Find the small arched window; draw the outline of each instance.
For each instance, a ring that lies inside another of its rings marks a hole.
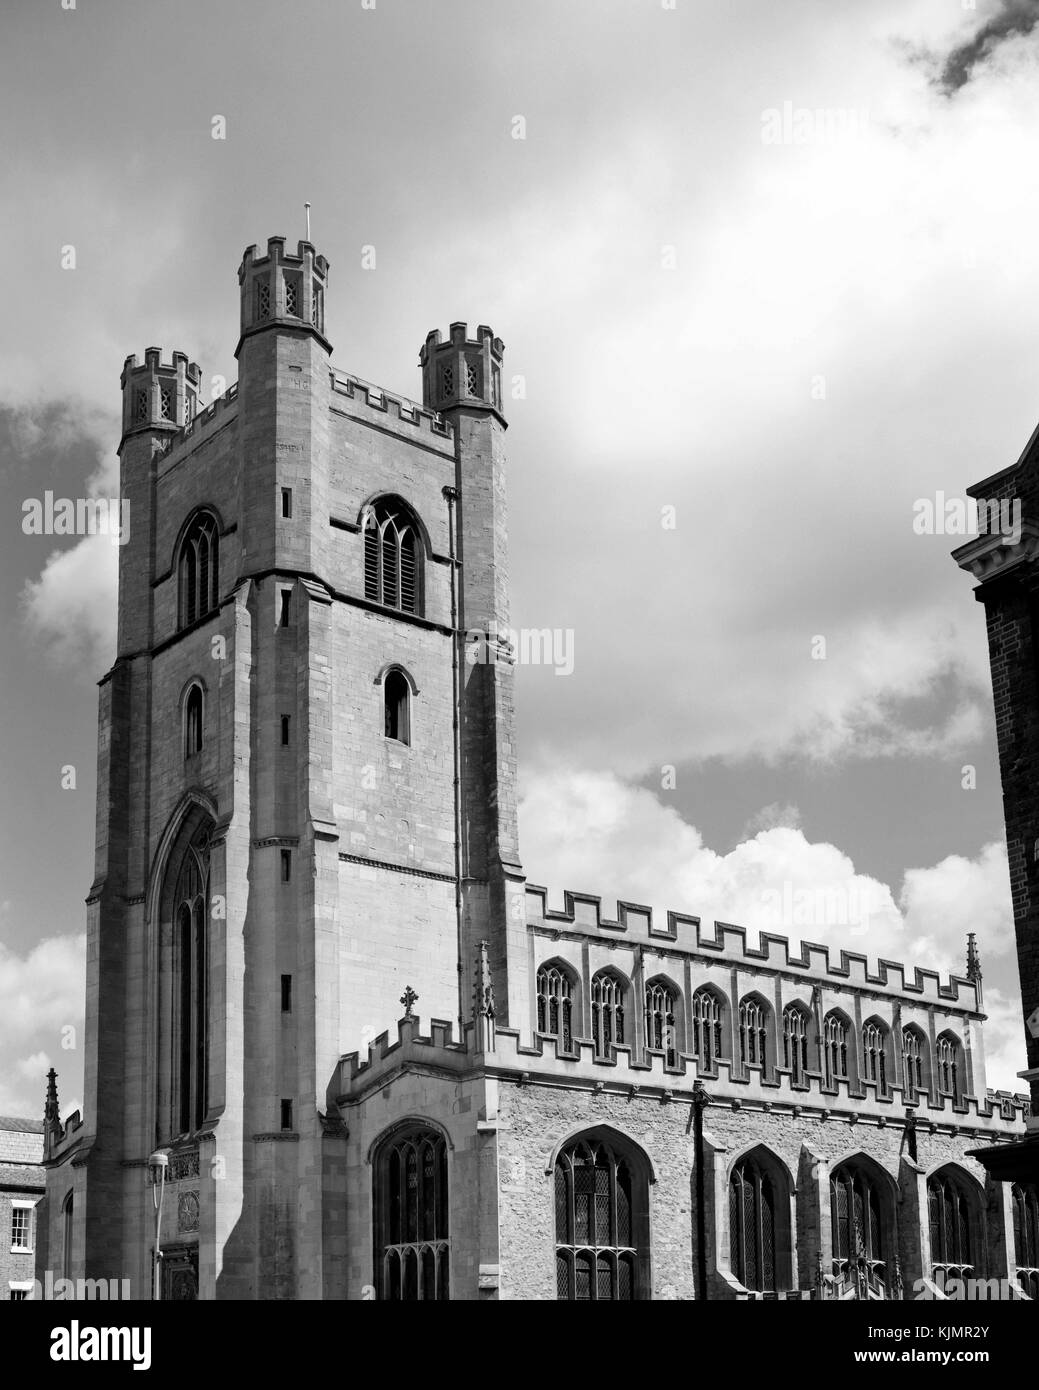
[[[385,498],[366,508],[363,525],[365,597],[370,600],[404,612],[420,613],[420,553],[418,527],[413,514],[400,499]]]
[[[592,1001],[592,1021],[595,1056],[608,1059],[614,1046],[625,1042],[625,992],[623,982],[612,972],[604,969],[593,978],[591,987]]]
[[[765,1006],[755,996],[748,996],[739,1005],[739,1017],[741,1060],[744,1066],[753,1065],[764,1067],[766,1060],[766,1042],[767,1038]]]
[[[215,611],[218,603],[219,572],[218,553],[218,532],[216,520],[211,513],[201,512],[193,520],[182,541],[178,561],[179,609],[179,626],[183,628]]]
[[[72,1279],[73,1261],[74,1205],[74,1192],[70,1191],[63,1202],[62,1211],[62,1277],[66,1279]]]
[[[718,1059],[724,1055],[722,1032],[722,1004],[716,992],[708,987],[702,987],[694,993],[692,1004],[692,1050],[697,1058],[700,1072],[716,1072]]]
[[[963,1088],[962,1046],[959,1039],[954,1033],[948,1031],[941,1034],[936,1041],[937,1080],[939,1093],[951,1097],[956,1102],[962,1097]]]
[[[1039,1300],[1039,1191],[1035,1184],[1023,1184],[1012,1187],[1013,1226],[1014,1232],[1014,1254],[1018,1283],[1026,1295],[1033,1300]]]
[[[572,1031],[574,988],[571,975],[559,966],[543,966],[538,970],[536,979],[538,1032],[557,1039],[561,1049],[566,1052],[573,1051],[573,1035]]]
[[[922,1033],[915,1025],[909,1025],[902,1030],[902,1050],[905,1084],[905,1090],[910,1096],[927,1089],[928,1077],[925,1063],[926,1051],[926,1043]]]
[[[184,706],[184,734],[185,756],[189,757],[200,752],[203,746],[203,693],[199,684],[193,684],[188,691]]]
[[[827,1070],[830,1081],[847,1080],[849,1075],[848,1058],[849,1025],[845,1016],[836,1010],[826,1015],[823,1024],[824,1048]]]
[[[804,1086],[807,1082],[807,1072],[809,1063],[808,1044],[809,1020],[807,1012],[801,1005],[795,1003],[787,1006],[783,1014],[783,1046],[784,1066],[790,1071],[792,1083]]]
[[[889,1030],[880,1020],[871,1019],[864,1024],[862,1030],[862,1066],[863,1080],[875,1084],[878,1095],[883,1096],[888,1093],[888,1060]]]
[[[441,1134],[427,1127],[415,1127],[392,1137],[383,1145],[375,1164],[375,1219],[376,1283],[380,1299],[394,1301],[432,1301],[449,1299],[449,1210],[446,1142]]]
[[[555,1166],[557,1298],[564,1301],[631,1301],[646,1298],[648,1221],[647,1182],[644,1167],[618,1150],[612,1142],[593,1133],[570,1141],[558,1155]]]
[[[939,1288],[944,1289],[948,1279],[965,1280],[974,1276],[974,1245],[971,1228],[971,1200],[963,1184],[947,1171],[929,1178],[927,1186],[932,1268],[932,1278]]]
[[[752,1156],[748,1156],[733,1169],[729,1185],[730,1271],[747,1290],[769,1293],[776,1291],[776,1191],[771,1174]]]
[[[883,1216],[884,1208],[879,1183],[873,1174],[861,1163],[850,1161],[839,1166],[831,1176],[831,1220],[833,1271],[834,1277],[843,1282],[853,1278],[861,1269],[870,1287],[876,1291],[881,1290],[885,1282],[887,1259]]]
[[[645,1035],[647,1048],[664,1053],[666,1065],[673,1068],[677,1063],[677,1047],[676,1022],[677,994],[666,981],[652,980],[645,987]]]
[[[407,679],[401,671],[394,669],[387,672],[383,682],[384,702],[384,728],[386,737],[409,746],[411,741],[410,718],[410,689]]]

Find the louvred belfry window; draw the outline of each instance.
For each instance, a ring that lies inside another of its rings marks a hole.
[[[639,1231],[643,1229],[646,1203],[646,1181],[642,1170],[605,1140],[591,1136],[570,1141],[559,1155],[555,1165],[557,1299],[564,1301],[631,1301],[644,1297]]]
[[[419,582],[419,552],[417,526],[411,513],[401,502],[385,499],[369,508],[364,521],[364,564],[365,598],[408,613],[420,613]]]
[[[448,1179],[446,1142],[440,1134],[428,1128],[417,1127],[390,1139],[381,1150],[376,1163],[376,1283],[380,1299],[392,1301],[437,1301],[450,1299],[449,1264]]]
[[[536,982],[537,994],[537,1020],[539,1032],[557,1039],[562,1050],[568,1052],[573,1048],[572,1033],[573,985],[570,976],[559,967],[550,966],[539,969]]]
[[[207,911],[210,860],[208,827],[203,827],[189,845],[184,856],[176,888],[173,951],[175,973],[174,986],[175,1016],[174,1083],[173,1087],[176,1129],[180,1133],[192,1132],[202,1124],[206,1115],[208,1095],[208,989],[209,985]]]

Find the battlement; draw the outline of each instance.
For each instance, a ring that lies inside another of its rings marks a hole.
[[[776,1110],[872,1124],[903,1124],[910,1113],[916,1125],[929,1130],[970,1131],[1001,1140],[1021,1132],[1031,1110],[1027,1096],[990,1090],[982,1097],[967,1096],[955,1103],[950,1096],[904,1095],[898,1086],[879,1096],[874,1085],[857,1091],[846,1078],[825,1087],[818,1076],[796,1086],[787,1072],[768,1073],[761,1067],[744,1067],[720,1057],[709,1071],[699,1072],[695,1056],[679,1051],[671,1065],[662,1051],[647,1050],[641,1058],[631,1045],[612,1046],[608,1057],[599,1056],[591,1039],[575,1038],[566,1050],[556,1038],[536,1036],[533,1045],[523,1044],[518,1030],[494,1028],[488,1046],[481,1051],[476,1042],[479,1032],[467,1023],[463,1042],[454,1041],[452,1024],[431,1019],[429,1035],[422,1035],[420,1018],[412,1016],[398,1020],[396,1042],[385,1031],[370,1044],[364,1061],[356,1051],[342,1057],[327,1087],[326,1102],[330,1111],[390,1081],[404,1070],[439,1071],[460,1078],[478,1071],[520,1084],[539,1084],[654,1096],[662,1102],[691,1100],[698,1081],[704,1085],[713,1104],[766,1111]]]
[[[135,354],[125,359],[120,381],[123,400],[123,437],[143,432],[174,432],[189,424],[197,414],[201,390],[201,370],[197,363],[190,362],[186,354],[175,351],[170,362],[163,363],[160,347],[148,347],[142,365]]]
[[[401,395],[389,392],[354,375],[332,370],[331,377],[333,395],[345,396],[358,406],[383,416],[381,425],[405,436],[414,434],[434,436],[441,447],[443,441],[452,441],[455,427],[437,410],[427,408]],[[407,429],[396,429],[405,425]]]
[[[80,1110],[71,1113],[63,1125],[46,1129],[44,1139],[44,1163],[49,1164],[61,1161],[75,1148],[79,1145],[84,1136],[83,1118]]]
[[[647,945],[666,954],[675,953],[707,960],[803,974],[808,980],[906,997],[916,1003],[951,1005],[969,1013],[981,1014],[979,983],[954,974],[943,982],[937,972],[880,958],[873,973],[866,954],[840,949],[838,964],[832,964],[830,947],[803,940],[800,955],[791,950],[789,937],[761,931],[759,948],[747,946],[747,928],[715,921],[712,935],[705,935],[699,917],[668,911],[666,928],[654,927],[653,910],[648,906],[618,901],[615,920],[602,915],[602,899],[594,895],[565,890],[563,911],[548,908],[548,890],[540,885],[526,885],[527,928],[556,940],[566,936]]]
[[[285,238],[277,236],[268,239],[266,255],[257,256],[255,244],[246,248],[238,273],[241,290],[240,339],[236,355],[240,352],[243,340],[251,334],[275,325],[302,328],[315,333],[324,341],[324,301],[329,265],[309,241],[299,240],[295,256],[285,251]]]
[[[461,407],[484,407],[494,410],[502,419],[502,364],[504,344],[487,325],[478,325],[476,339],[469,339],[465,322],[451,323],[448,339],[444,341],[439,330],[431,330],[418,354],[423,384],[423,405],[425,409],[443,411]]]

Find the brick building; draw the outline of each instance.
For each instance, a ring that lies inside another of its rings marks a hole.
[[[972,943],[963,975],[950,978],[807,945],[799,956],[775,935],[750,949],[741,930],[622,903],[611,920],[595,897],[568,892],[562,913],[525,880],[519,857],[504,484],[503,343],[486,327],[429,333],[421,349],[422,404],[391,395],[333,367],[323,328],[328,265],[306,241],[291,255],[278,237],[242,260],[238,385],[203,406],[200,369],[180,353],[127,359],[123,375],[122,495],[131,512],[120,563],[117,661],[101,682],[96,876],[89,895],[85,1110],[62,1126],[52,1079],[46,1110],[47,1193],[38,1264],[76,1277],[124,1279],[147,1297],[154,1244],[152,1150],[169,1159],[160,1219],[164,1298],[609,1298],[897,1297],[971,1273],[1039,1293],[1036,1192],[991,1181],[969,1150],[999,1147],[1022,1132],[1026,1101],[986,1089],[980,959]]]
[[[1037,427],[1016,463],[967,490],[978,510],[977,536],[954,552],[956,562],[979,581],[973,595],[985,608],[1012,895],[1028,1067],[1021,1075],[1030,1085],[1032,1113],[1026,1140],[982,1160],[990,1173],[1010,1181],[1039,1182],[1039,523],[1039,431]]]
[[[35,1270],[37,1221],[37,1206],[45,1193],[45,1173],[43,1167],[43,1125],[41,1121],[0,1116],[0,1298],[12,1301],[26,1300],[31,1296]]]

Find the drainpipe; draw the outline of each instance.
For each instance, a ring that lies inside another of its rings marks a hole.
[[[460,736],[460,645],[462,637],[458,630],[458,562],[456,554],[456,506],[459,492],[455,487],[445,486],[442,491],[448,506],[449,554],[451,569],[452,688],[454,833],[454,863],[457,951],[459,1042],[464,1041],[465,1002],[464,993],[466,983],[464,953],[461,847]]]
[[[703,1112],[711,1101],[700,1079],[694,1082],[692,1105],[694,1112],[694,1143],[696,1182],[697,1280],[697,1300],[706,1300],[708,1296],[707,1283],[706,1221],[705,1210],[705,1178],[703,1124]]]

